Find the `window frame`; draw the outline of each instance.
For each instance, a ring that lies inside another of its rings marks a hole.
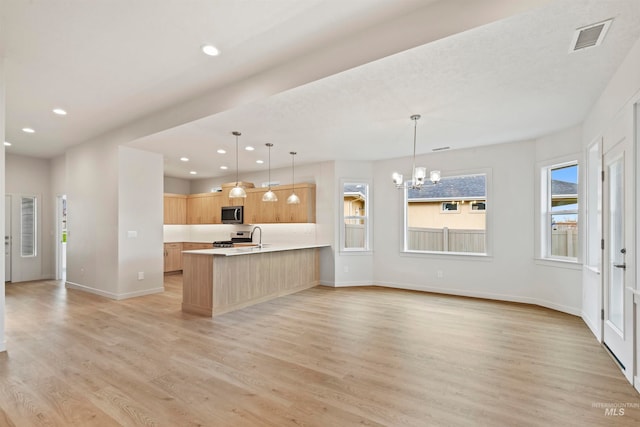
[[[540,201],[540,206],[541,212],[540,219],[541,223],[539,236],[540,242],[540,256],[542,260],[578,264],[581,262],[581,236],[582,232],[581,197],[582,180],[580,176],[581,172],[580,161],[576,156],[572,156],[564,160],[558,160],[544,165],[540,167],[541,182]],[[552,171],[572,166],[577,166],[577,192],[576,194],[577,204],[576,208],[553,211],[552,206]],[[552,254],[552,217],[559,215],[575,215],[577,219],[577,242],[575,250],[577,257],[561,256]]]
[[[485,214],[485,252],[481,253],[469,252],[439,251],[424,251],[408,249],[408,188],[403,189],[403,203],[402,210],[403,214],[402,231],[402,238],[400,250],[401,255],[425,257],[429,257],[434,256],[440,259],[448,257],[455,258],[465,257],[474,258],[491,258],[493,254],[493,209],[475,212]],[[492,168],[478,168],[476,169],[465,169],[459,170],[441,171],[441,177],[444,178],[473,175],[485,175],[485,204],[488,205],[493,198]],[[440,212],[443,213],[459,213],[462,211],[458,211]]]
[[[371,184],[369,180],[361,179],[340,179],[340,199],[339,206],[341,206],[340,225],[339,224],[340,236],[340,252],[345,253],[354,254],[371,253],[372,232],[371,225]],[[365,188],[364,192],[365,198],[364,211],[364,215],[345,215],[344,209],[345,185],[363,185]],[[345,230],[346,220],[351,220],[362,221],[364,226],[364,243],[363,247],[346,247],[346,234]]]

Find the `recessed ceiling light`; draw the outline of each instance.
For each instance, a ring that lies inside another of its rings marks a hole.
[[[219,149],[218,148],[217,153],[222,154],[226,154],[226,150],[222,149]]]
[[[60,108],[56,108],[52,110],[55,114],[60,115],[67,115],[67,112],[64,110]]]
[[[203,53],[210,56],[215,56],[219,55],[220,52],[215,46],[211,45],[203,45],[201,49],[202,49]]]
[[[223,170],[227,170],[228,168],[229,167],[222,165],[224,166],[220,166],[220,169]]]
[[[12,144],[10,142],[4,141],[4,146],[11,146]]]
[[[189,160],[189,158],[185,157],[181,157],[180,160],[184,162],[188,162]]]
[[[190,171],[189,173],[192,175],[196,175],[198,173],[195,171]]]
[[[262,160],[256,160],[256,163],[258,164],[262,164],[265,162]]]
[[[250,146],[246,146],[245,149],[247,151],[254,151],[255,149],[254,147]]]
[[[25,127],[26,128],[22,128],[22,131],[26,133],[35,133],[35,130],[31,128]]]

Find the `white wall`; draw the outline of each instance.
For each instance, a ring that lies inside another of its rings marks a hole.
[[[536,158],[553,158],[567,151],[557,140],[575,149],[578,130],[572,129],[537,141],[517,142],[463,150],[447,151],[418,157],[417,164],[442,170],[443,174],[490,170],[487,219],[489,257],[481,257],[438,254],[402,254],[403,193],[392,185],[390,176],[393,171],[407,171],[410,167],[410,158],[379,161],[374,164],[374,222],[375,246],[373,262],[375,284],[388,286],[537,304],[575,314],[580,313],[581,302],[580,273],[575,271],[536,265],[535,242],[537,238],[534,227],[536,210],[535,197]],[[442,277],[438,278],[438,271],[442,271]]]
[[[626,128],[628,133],[624,136],[635,142],[634,147],[637,156],[635,160],[636,174],[636,180],[634,184],[636,203],[636,224],[640,223],[640,176],[638,169],[640,162],[640,151],[638,147],[640,135],[633,135],[633,117],[636,116],[636,120],[640,120],[634,112],[634,104],[640,102],[640,40],[638,40],[607,85],[598,100],[591,109],[584,122],[582,139],[584,150],[597,138],[605,136],[618,120],[627,120]],[[598,339],[601,339],[601,329],[600,312],[602,305],[601,278],[586,270],[583,275],[583,309],[582,316]],[[640,370],[637,356],[640,352],[640,317],[637,313],[637,305],[640,301],[640,287],[636,276],[635,280],[636,302],[634,306],[636,311],[635,337],[636,373]],[[640,254],[638,250],[638,242],[640,242],[640,227],[636,227],[637,234],[635,252],[635,266],[640,265]],[[640,392],[640,377],[636,376],[634,381],[636,387]]]
[[[5,131],[5,96],[4,73],[4,60],[0,50],[0,138],[4,143]],[[0,283],[0,352],[6,351],[5,328],[5,284],[3,279]],[[0,173],[0,210],[3,219],[0,226],[4,233],[4,229],[5,223],[4,219],[5,211],[5,173]],[[5,171],[5,148],[3,143],[0,153],[0,170]],[[3,278],[5,274],[4,255],[0,261],[0,274]],[[3,9],[0,5],[0,11]]]
[[[220,177],[191,180],[190,190],[190,194],[205,193],[209,192],[225,183],[235,182],[236,177],[235,171],[228,175]],[[320,174],[321,163],[314,163],[305,165],[296,166],[295,175],[295,179],[296,183],[317,183],[317,178]],[[263,183],[268,182],[268,171],[265,165],[265,170],[239,174],[239,180],[252,183],[257,187],[261,187]],[[278,182],[282,185],[286,185],[291,184],[292,171],[290,167],[274,169],[271,172],[271,182]]]
[[[163,278],[163,231],[162,227],[163,217],[163,159],[161,155],[121,146],[118,151],[118,273],[119,276],[117,298],[125,298],[164,291]],[[144,278],[139,280],[138,273],[143,273]]]
[[[51,194],[51,169],[49,160],[11,154],[7,154],[5,167],[6,193],[11,195],[12,235],[13,242],[12,249],[12,267],[11,276],[12,282],[49,279],[54,278],[55,258],[51,250],[55,238],[54,217],[54,199]],[[20,256],[19,238],[20,234],[20,195],[37,196],[37,230],[36,257],[24,257]]]
[[[189,180],[172,177],[164,176],[164,193],[185,194],[191,194],[190,184]]]
[[[118,296],[118,170],[119,162],[118,145],[96,142],[75,146],[66,152],[66,177],[68,213],[67,272],[67,286],[78,288],[112,298]]]
[[[333,253],[335,261],[335,271],[334,286],[358,286],[374,284],[374,263],[373,250],[365,252],[341,252],[340,234],[343,223],[343,213],[342,182],[346,181],[353,182],[365,182],[370,184],[369,200],[368,200],[370,212],[373,212],[373,207],[376,203],[374,195],[373,182],[373,162],[336,161],[334,173],[335,179],[333,187],[334,195],[334,208],[333,221],[334,225],[333,236]],[[371,250],[375,247],[376,243],[372,225],[371,228]],[[383,245],[383,241],[377,241],[378,244]],[[369,220],[375,222],[375,216]]]
[[[536,298],[543,302],[542,305],[577,315],[581,315],[582,299],[582,263],[575,264],[552,261],[539,260],[541,252],[540,246],[541,220],[540,209],[536,209],[534,230],[535,242],[535,255],[536,260],[532,285],[536,293]],[[536,166],[547,166],[565,161],[577,160],[579,164],[579,179],[581,192],[579,201],[581,224],[585,224],[585,199],[584,194],[586,178],[585,169],[586,163],[582,146],[582,126],[577,126],[536,140]],[[534,203],[536,207],[541,206],[541,183],[542,179],[539,167],[535,168]],[[581,236],[584,247],[584,231]]]

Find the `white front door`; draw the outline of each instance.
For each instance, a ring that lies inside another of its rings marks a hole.
[[[632,220],[634,216],[632,187],[633,177],[632,161],[633,157],[624,138],[604,154],[603,217],[604,252],[603,257],[603,342],[619,362],[624,374],[630,382],[633,382],[633,281],[634,238],[634,229]]]
[[[11,280],[11,218],[11,196],[5,194],[5,282],[10,282]]]

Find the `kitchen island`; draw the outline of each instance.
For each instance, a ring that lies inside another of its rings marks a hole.
[[[308,244],[310,245],[266,245],[261,248],[251,246],[183,251],[183,294],[182,311],[189,313],[210,316],[227,312],[319,285],[319,249],[328,245]]]

